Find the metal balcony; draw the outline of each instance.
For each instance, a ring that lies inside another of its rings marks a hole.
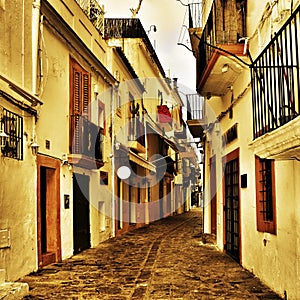
[[[197,65],[196,69],[197,83],[197,92],[203,96],[223,96],[233,84],[238,77],[242,70],[243,61],[247,56],[246,52],[247,46],[245,38],[246,34],[245,21],[246,23],[246,1],[235,0],[231,2],[227,1],[216,0],[213,5],[211,11],[204,27],[202,28],[202,24],[198,19],[200,14],[195,13],[195,9],[202,10],[201,5],[194,7],[190,12],[189,30],[192,47]],[[236,9],[232,9],[234,4]]]
[[[84,12],[99,32],[103,35],[104,29],[104,15],[105,13],[103,7],[100,7],[99,3],[95,0],[75,0],[79,5]]]
[[[300,83],[300,71],[299,66],[300,60],[299,43],[300,21],[300,4],[298,7],[272,39],[266,47],[253,63],[251,67],[252,87],[253,119],[253,133],[254,141],[249,145],[254,149],[254,153],[262,158],[283,159],[300,159],[300,101],[299,97]]]
[[[299,116],[300,110],[299,89],[300,91],[300,72],[299,67],[300,57],[300,53],[298,49],[299,45],[300,23],[300,5],[298,7],[285,24],[276,34],[267,46],[257,58],[251,66],[252,88],[253,112],[253,131],[254,139],[259,137],[280,127]]]
[[[187,103],[187,109],[188,107],[187,116],[187,123],[191,133],[194,138],[202,138],[204,129],[205,127],[205,120],[204,99],[198,94],[188,94],[186,95]]]
[[[135,117],[131,119],[130,119],[129,123],[128,134],[128,147],[132,150],[137,153],[144,153],[146,152],[145,145],[145,131],[144,124],[141,122],[139,117]]]
[[[70,154],[68,157],[70,163],[75,164],[94,169],[99,168],[103,165],[103,142],[104,136],[100,127],[90,121],[84,116],[74,115],[70,117],[70,126],[71,130],[70,143]]]

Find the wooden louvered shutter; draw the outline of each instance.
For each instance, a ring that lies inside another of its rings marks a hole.
[[[88,116],[89,109],[90,95],[90,77],[88,73],[83,73],[83,102],[82,113],[84,116]]]
[[[89,115],[90,91],[90,76],[87,72],[82,69],[80,65],[73,60],[71,60],[71,72],[70,85],[71,89],[70,93],[71,97],[70,102],[70,113],[71,117],[70,122],[70,152],[78,154],[82,153],[83,149],[84,124],[87,123],[87,119]]]
[[[73,72],[73,83],[72,81],[73,91],[72,106],[71,111],[72,109],[71,124],[71,137],[72,153],[79,153],[80,149],[80,125],[81,103],[81,75],[79,71],[77,71],[74,67]]]

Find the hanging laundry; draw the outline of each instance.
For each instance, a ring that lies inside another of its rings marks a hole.
[[[159,105],[158,107],[157,105],[158,113],[158,121],[161,123],[172,123],[172,119],[171,114],[167,105]]]

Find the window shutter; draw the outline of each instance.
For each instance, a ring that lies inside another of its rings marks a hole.
[[[88,73],[83,73],[83,103],[82,114],[86,116],[88,115],[89,103],[90,95],[90,77]]]
[[[79,71],[74,70],[73,85],[73,114],[80,114],[81,112],[81,75]]]
[[[88,117],[90,98],[90,74],[83,69],[75,60],[71,59],[70,86],[71,90],[70,93],[71,97],[70,102],[70,148],[71,153],[82,154],[85,150],[84,146],[88,143],[83,139],[89,136],[85,134],[88,132]]]

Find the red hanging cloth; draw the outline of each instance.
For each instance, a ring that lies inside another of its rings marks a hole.
[[[157,105],[158,113],[158,121],[161,123],[172,123],[172,119],[171,114],[167,105],[159,105],[158,107]]]

